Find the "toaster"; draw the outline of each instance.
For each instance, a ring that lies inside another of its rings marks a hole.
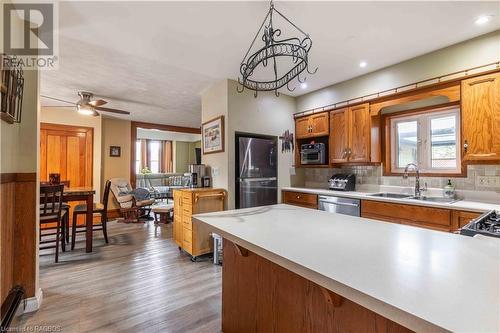
[[[353,174],[334,174],[329,180],[329,190],[346,191],[354,191],[355,187],[355,175]]]

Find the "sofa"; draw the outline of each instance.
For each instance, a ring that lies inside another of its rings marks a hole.
[[[136,174],[136,188],[144,188],[149,190],[152,198],[159,199],[166,199],[172,197],[172,190],[178,188],[184,188],[190,186],[190,175],[181,173],[152,173],[148,174]]]

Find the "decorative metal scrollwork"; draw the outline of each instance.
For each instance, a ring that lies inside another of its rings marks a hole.
[[[296,77],[299,83],[304,83],[306,79],[305,75],[301,80],[300,75],[305,71],[309,74],[316,74],[317,68],[310,72],[309,67],[308,55],[312,45],[312,41],[308,35],[277,10],[275,9],[272,1],[271,1],[269,10],[241,63],[240,68],[241,78],[238,78],[239,85],[237,89],[240,94],[246,88],[254,91],[254,96],[257,97],[257,91],[274,91],[276,96],[279,96],[279,89],[285,87],[290,91],[294,91],[296,87],[290,88],[290,82]],[[273,13],[276,13],[301,33],[304,38],[294,37],[280,40],[278,38],[282,33],[281,29],[275,29],[273,26]],[[266,67],[271,63],[272,64],[274,77],[268,80],[262,81],[255,79],[251,77],[259,66]],[[285,74],[278,77],[277,57],[291,57],[293,66]],[[256,40],[261,33],[264,46],[250,55]]]

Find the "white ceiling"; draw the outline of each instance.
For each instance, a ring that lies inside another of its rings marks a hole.
[[[59,69],[41,73],[41,90],[43,95],[74,101],[78,99],[76,92],[82,90],[90,91],[109,102],[106,106],[130,111],[132,115],[121,118],[182,126],[199,127],[201,122],[201,92],[215,82],[225,78],[238,79],[239,64],[268,8],[268,2],[83,2],[59,2]],[[318,74],[308,77],[308,90],[297,88],[292,95],[298,95],[378,69],[500,28],[500,1],[478,2],[297,2],[278,1],[276,7],[310,35],[313,41],[310,57],[311,67],[319,66]],[[494,15],[493,20],[484,26],[475,26],[474,19],[483,14]],[[370,64],[362,70],[358,65],[362,59]],[[42,105],[61,105],[42,99]]]

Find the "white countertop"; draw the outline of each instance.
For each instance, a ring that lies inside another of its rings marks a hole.
[[[500,241],[491,238],[483,239],[401,225],[281,204],[277,205],[204,214],[192,216],[194,223],[206,223],[218,234],[290,270],[379,314],[418,332],[444,331],[465,332],[500,332]]]
[[[379,190],[375,191],[334,191],[326,189],[320,189],[296,187],[283,187],[282,190],[316,194],[321,195],[325,195],[341,197],[355,198],[365,200],[382,201],[387,202],[402,203],[412,205],[443,208],[475,212],[482,212],[490,210],[496,210],[500,211],[500,203],[497,204],[489,202],[483,202],[467,200],[460,200],[450,203],[435,202],[407,199],[375,197],[369,195],[378,192],[384,192]],[[396,191],[392,191],[392,193],[401,193]]]

